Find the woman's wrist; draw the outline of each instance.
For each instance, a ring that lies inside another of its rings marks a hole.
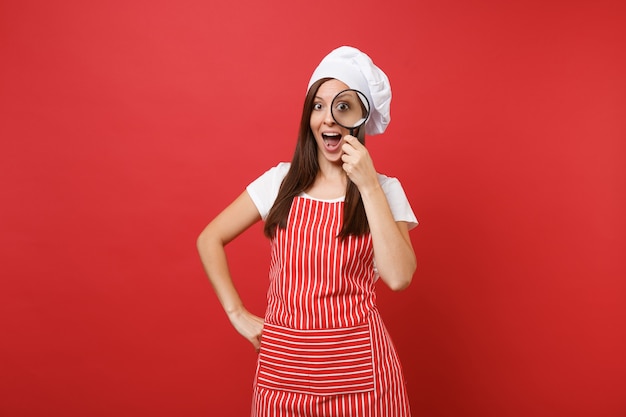
[[[244,306],[241,304],[236,304],[238,305],[229,306],[224,308],[225,311],[229,318],[235,318],[242,314],[245,310]]]
[[[380,184],[377,180],[367,185],[362,186],[359,190],[359,191],[361,195],[364,199],[370,198],[374,196],[378,193],[379,193],[383,192]]]

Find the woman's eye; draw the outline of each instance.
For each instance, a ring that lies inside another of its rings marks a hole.
[[[336,107],[338,111],[345,111],[349,110],[350,107],[349,106],[347,103],[338,103]]]
[[[315,110],[321,110],[322,108],[322,104],[320,103],[314,103],[313,108]]]

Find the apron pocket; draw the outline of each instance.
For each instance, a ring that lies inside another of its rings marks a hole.
[[[374,382],[371,341],[369,324],[348,328],[305,330],[296,330],[265,323],[262,336],[257,376],[257,385],[264,388],[315,395],[336,395],[374,391]]]

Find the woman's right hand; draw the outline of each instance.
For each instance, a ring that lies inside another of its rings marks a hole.
[[[240,309],[228,314],[228,316],[234,328],[245,338],[252,344],[257,352],[260,350],[261,338],[264,322],[263,318],[257,316],[249,312],[244,308]]]

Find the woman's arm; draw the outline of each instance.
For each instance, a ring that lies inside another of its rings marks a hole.
[[[349,177],[359,189],[366,213],[372,238],[377,268],[381,278],[392,290],[401,290],[406,288],[410,283],[416,268],[416,259],[409,235],[407,223],[395,221],[367,149],[355,138],[346,135],[344,144],[343,167]]]
[[[197,239],[197,246],[202,263],[217,296],[222,306],[236,330],[252,343],[258,351],[260,344],[260,337],[263,326],[263,319],[248,312],[245,308],[231,278],[224,247],[237,236],[261,219],[260,215],[248,193],[245,191],[206,226]]]

